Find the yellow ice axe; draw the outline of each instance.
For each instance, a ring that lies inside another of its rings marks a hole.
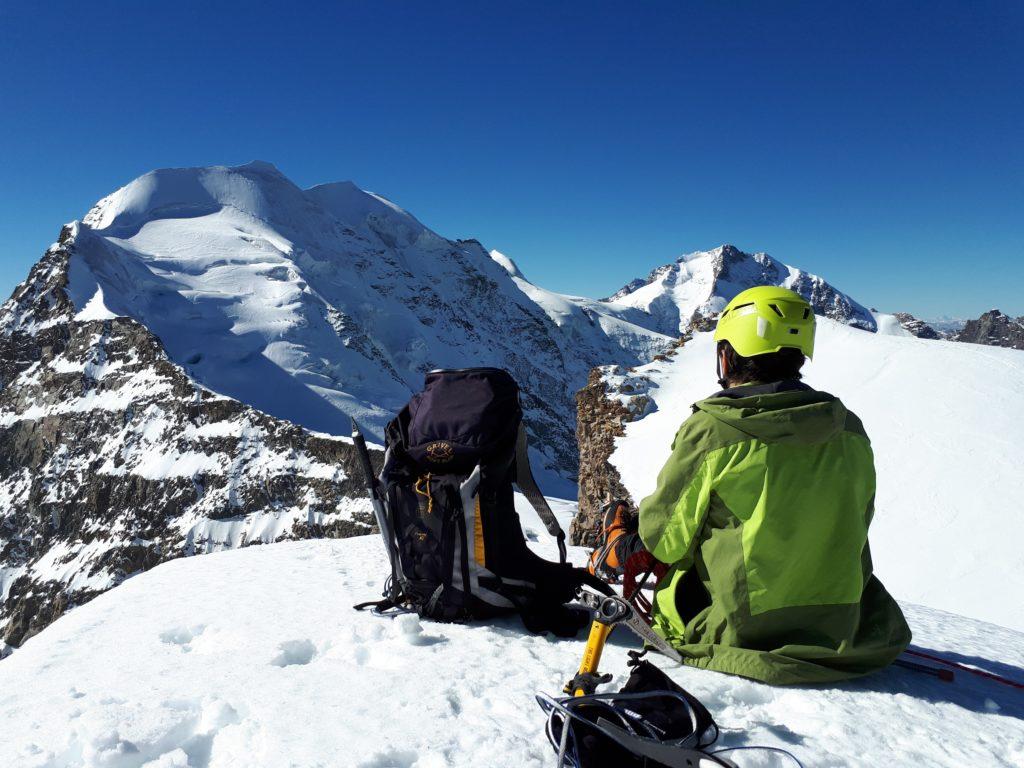
[[[608,674],[602,675],[597,672],[605,645],[613,629],[620,624],[625,624],[647,644],[678,663],[682,663],[682,656],[654,631],[640,616],[629,602],[618,596],[604,596],[580,589],[578,600],[595,613],[579,671],[565,686],[564,692],[578,697],[593,694],[599,684],[611,681],[612,676]]]

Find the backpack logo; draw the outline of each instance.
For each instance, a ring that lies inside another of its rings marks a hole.
[[[454,456],[454,451],[453,447],[449,442],[443,441],[436,441],[426,446],[426,450],[427,458],[432,462],[441,464],[449,462]]]

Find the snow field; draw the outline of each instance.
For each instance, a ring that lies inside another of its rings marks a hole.
[[[544,719],[533,698],[537,691],[557,693],[579,664],[585,639],[561,640],[528,634],[516,618],[463,625],[430,623],[410,614],[387,620],[351,610],[351,604],[378,596],[387,567],[380,540],[375,536],[253,547],[168,562],[72,611],[0,664],[0,764],[14,768],[225,768],[229,766],[351,766],[355,768],[441,768],[445,766],[552,766],[555,758],[543,734]],[[773,745],[788,749],[813,766],[1018,766],[1024,763],[1024,694],[962,673],[953,684],[897,667],[860,681],[832,687],[773,688],[738,678],[659,663],[708,706],[724,730],[720,746]],[[917,644],[1024,679],[1024,637],[1016,632],[907,605]],[[607,647],[601,669],[615,673],[614,688],[625,682],[626,648],[637,644],[621,629]],[[737,753],[739,765],[767,768],[786,764],[763,753]],[[526,528],[543,533],[534,547],[547,558],[556,555],[538,523],[523,509]],[[565,503],[555,509],[564,520],[573,508]]]

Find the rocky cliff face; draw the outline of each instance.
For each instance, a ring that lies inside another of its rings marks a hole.
[[[953,338],[957,341],[1005,347],[1016,349],[1024,349],[1024,317],[1011,318],[996,308],[985,313],[979,319],[967,321],[962,330]]]
[[[908,313],[902,312],[895,312],[894,316],[902,327],[913,335],[920,338],[937,340],[942,337],[932,326]]]
[[[141,324],[126,317],[93,317],[75,308],[67,293],[69,260],[75,250],[75,229],[65,227],[59,243],[52,247],[0,311],[0,652],[20,644],[70,608],[167,559],[225,548],[314,536],[347,536],[371,531],[372,514],[362,493],[352,445],[346,440],[319,436],[201,387],[168,358],[160,341]]]
[[[622,483],[618,472],[609,460],[615,449],[616,439],[624,435],[626,425],[647,415],[654,407],[650,395],[651,382],[647,376],[619,366],[604,366],[592,370],[587,385],[577,393],[577,435],[580,459],[578,510],[570,530],[570,539],[573,544],[591,547],[595,545],[601,524],[602,508],[611,500],[624,500],[635,507],[637,502]],[[681,338],[667,351],[655,357],[655,362],[669,360],[685,343],[687,338]]]

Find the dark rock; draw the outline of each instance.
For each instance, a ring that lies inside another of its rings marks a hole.
[[[628,395],[627,401],[612,397],[606,374],[620,369],[596,368],[591,371],[587,386],[577,392],[577,437],[579,449],[579,510],[570,527],[570,539],[573,544],[594,547],[600,528],[601,509],[609,500],[618,499],[632,500],[629,493],[622,484],[619,473],[609,461],[615,445],[615,438],[624,434],[625,425],[645,413],[650,401],[646,394],[636,393],[643,388],[643,383],[634,379],[619,385],[618,393]]]
[[[902,312],[895,312],[894,316],[903,328],[919,338],[937,340],[943,338],[932,326],[908,313]]]
[[[997,309],[991,309],[976,320],[967,321],[962,330],[953,338],[957,341],[1018,349],[1024,349],[1024,317],[1012,318]]]
[[[167,358],[160,340],[131,318],[78,321],[66,292],[66,266],[75,241],[67,230],[0,311],[0,546],[0,647],[17,646],[69,610],[138,573],[170,559],[226,548],[295,538],[356,536],[375,530],[353,447],[347,440],[323,437],[202,388]]]

